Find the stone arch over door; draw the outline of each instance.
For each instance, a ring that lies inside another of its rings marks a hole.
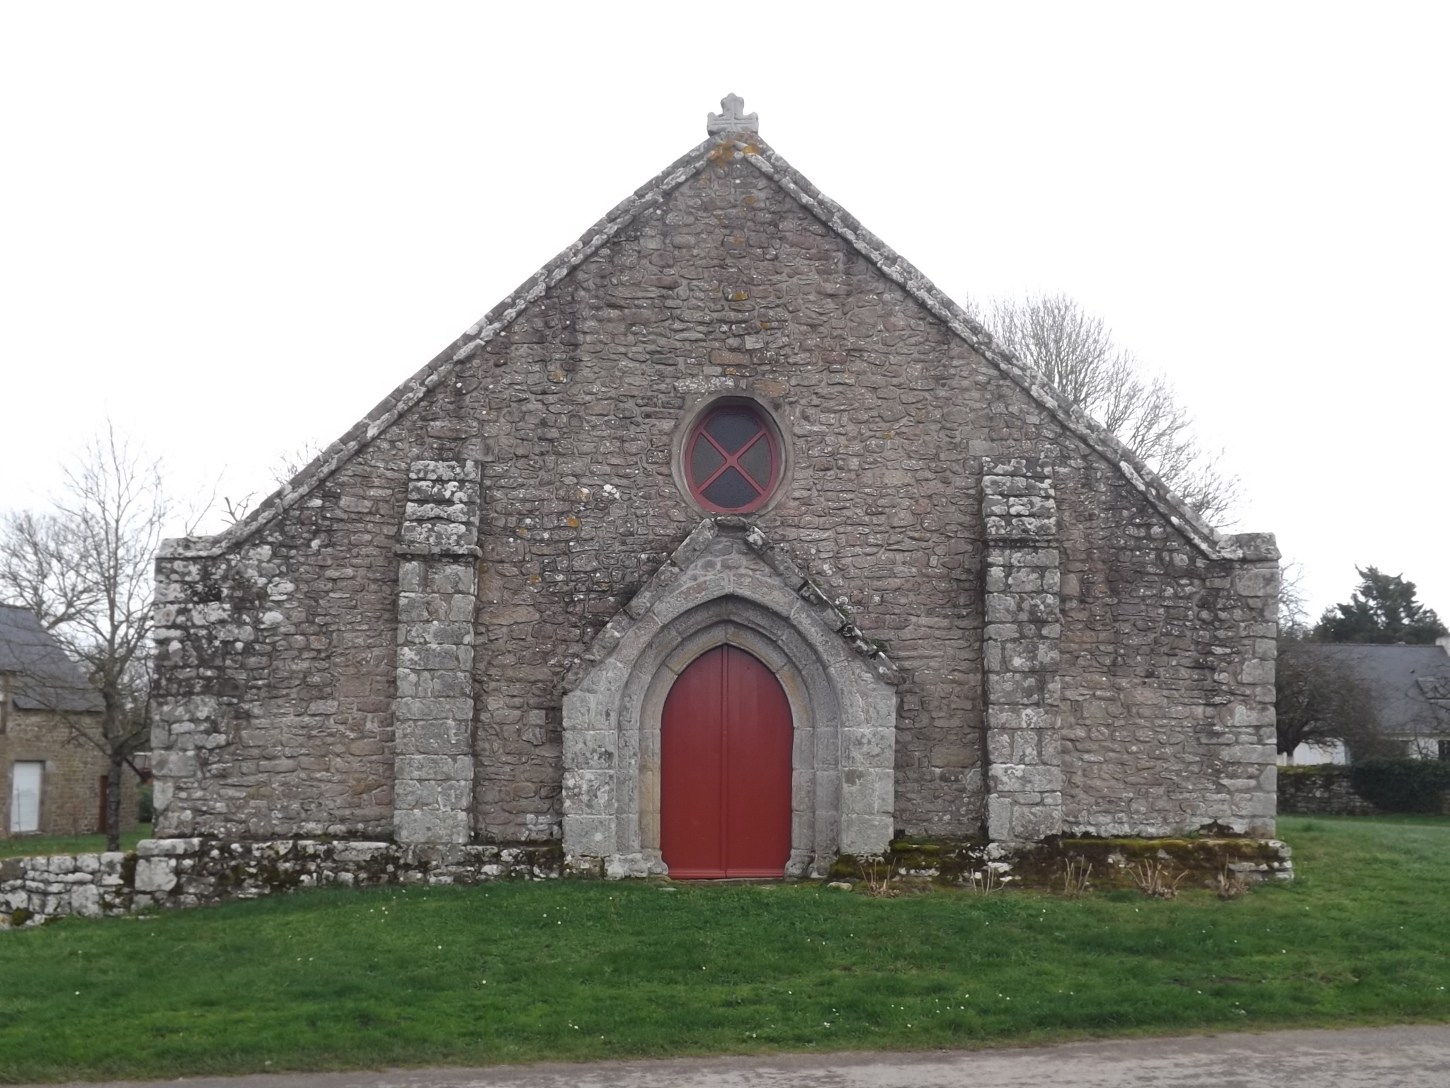
[[[804,578],[795,586],[796,574],[755,530],[707,520],[605,631],[567,681],[564,702],[564,847],[569,865],[618,877],[666,872],[659,850],[659,744],[661,712],[674,678],[703,652],[728,643],[763,661],[785,689],[793,717],[790,875],[821,874],[839,853],[876,854],[887,848],[893,831],[896,698],[892,666],[851,631],[843,616],[824,602]]]

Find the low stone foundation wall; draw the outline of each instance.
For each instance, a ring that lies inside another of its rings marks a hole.
[[[1355,815],[1374,815],[1382,812],[1379,808],[1360,797],[1351,784],[1349,767],[1339,765],[1325,765],[1308,767],[1280,768],[1278,775],[1278,813],[1285,814]]]
[[[1088,886],[1097,890],[1133,888],[1147,867],[1165,874],[1170,881],[1182,875],[1181,888],[1218,888],[1221,875],[1235,874],[1247,883],[1293,879],[1292,849],[1279,840],[1231,838],[1140,839],[1136,838],[1055,838],[1015,848],[1001,844],[930,840],[896,840],[884,859],[842,858],[832,871],[832,878],[878,882],[886,880],[922,881],[960,887],[1008,886],[1061,891],[1070,865],[1077,874],[1087,873]]]
[[[372,886],[395,884],[470,884],[505,878],[554,879],[562,872],[562,852],[558,845],[412,845],[384,842],[293,840],[230,843],[194,838],[142,840],[135,851],[0,859],[0,926],[32,925],[66,915],[101,917],[148,909],[184,908],[317,885]]]
[[[135,851],[0,859],[0,928],[35,925],[62,916],[104,917],[151,909],[187,908],[308,887],[334,885],[363,887],[402,884],[477,884],[499,879],[553,879],[565,874],[560,845],[414,845],[385,842],[298,840],[238,842],[180,838],[142,840]],[[1089,885],[1100,890],[1134,886],[1133,870],[1145,864],[1188,875],[1186,887],[1212,887],[1221,873],[1237,873],[1249,882],[1293,878],[1290,847],[1280,841],[1231,838],[1181,839],[1056,839],[1028,846],[952,841],[897,840],[884,858],[841,857],[831,871],[832,878],[917,880],[965,887],[977,883],[1059,890],[1067,865],[1092,866]]]

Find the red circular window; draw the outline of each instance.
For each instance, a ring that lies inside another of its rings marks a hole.
[[[687,477],[691,494],[706,508],[719,512],[748,512],[764,504],[778,481],[780,472],[780,455],[775,435],[759,412],[748,405],[731,404],[709,411],[692,431],[685,449]]]

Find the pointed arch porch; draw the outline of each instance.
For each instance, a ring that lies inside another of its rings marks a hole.
[[[720,645],[732,645],[763,661],[785,690],[793,718],[790,876],[820,875],[840,853],[869,854],[886,850],[893,831],[896,700],[894,671],[804,579],[751,526],[706,520],[603,634],[567,680],[563,704],[564,756],[564,846],[568,865],[619,877],[667,872],[659,850],[660,720],[673,679],[700,655]]]

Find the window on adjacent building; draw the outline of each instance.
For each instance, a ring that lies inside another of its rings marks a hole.
[[[779,480],[781,468],[781,452],[774,432],[758,409],[746,404],[732,402],[710,410],[696,425],[685,446],[686,475],[691,493],[705,508],[722,513],[740,513],[752,511],[765,503]]]

